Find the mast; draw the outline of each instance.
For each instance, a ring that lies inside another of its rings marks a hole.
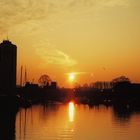
[[[20,77],[20,85],[22,88],[22,74],[23,66],[21,66],[21,70]]]
[[[25,65],[25,70],[24,81],[24,85],[26,85],[27,79],[27,74],[26,67]]]

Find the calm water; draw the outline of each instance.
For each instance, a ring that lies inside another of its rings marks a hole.
[[[55,104],[39,105],[33,106],[27,109],[20,109],[15,116],[15,126],[13,121],[11,125],[8,125],[12,131],[8,134],[14,138],[10,140],[110,140],[140,140],[140,114],[138,113],[121,110],[115,110],[111,107],[107,108],[103,106],[95,107],[90,107],[87,105],[79,105],[72,103],[66,104]],[[14,119],[14,116],[9,119]]]

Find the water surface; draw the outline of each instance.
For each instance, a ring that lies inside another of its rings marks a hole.
[[[134,112],[118,110],[111,107],[99,106],[94,107],[90,107],[87,105],[79,105],[72,102],[65,104],[55,103],[51,103],[44,105],[36,105],[31,107],[27,109],[20,109],[16,115],[15,130],[15,139],[18,140],[109,140],[107,139],[114,140],[140,140],[140,116],[139,112]]]

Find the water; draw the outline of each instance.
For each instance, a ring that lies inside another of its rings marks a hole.
[[[12,124],[6,126],[8,127],[6,131],[12,138],[7,140],[110,140],[140,140],[140,113],[135,111],[121,110],[114,109],[113,107],[98,106],[94,107],[90,107],[87,105],[79,105],[72,103],[64,104],[52,103],[45,105],[35,105],[30,108],[26,109],[20,109],[15,116],[15,125],[12,120]],[[9,127],[12,131],[9,134]],[[10,119],[13,120],[13,115]],[[0,127],[0,132],[2,130]]]

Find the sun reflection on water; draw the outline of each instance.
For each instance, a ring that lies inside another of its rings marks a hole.
[[[72,122],[74,121],[75,109],[74,102],[70,101],[72,102],[69,102],[69,121]]]

